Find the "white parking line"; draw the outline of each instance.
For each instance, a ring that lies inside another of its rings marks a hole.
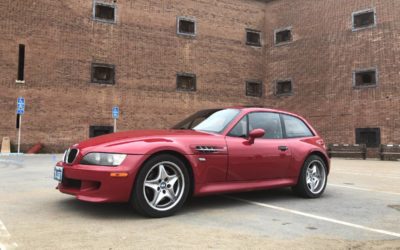
[[[395,237],[400,238],[400,233],[392,232],[384,230],[367,227],[360,225],[347,222],[330,218],[311,214],[310,213],[306,213],[299,211],[285,208],[277,206],[267,204],[253,201],[235,197],[229,196],[224,196],[227,197],[227,198],[243,202],[250,204],[264,207],[277,210],[307,217],[315,219],[329,222],[346,226],[364,230],[367,231],[378,233]]]
[[[11,236],[7,229],[1,220],[0,221],[0,238],[9,238]]]
[[[374,173],[358,173],[354,172],[338,171],[337,170],[332,172],[334,174],[347,174],[351,175],[366,176],[382,178],[399,179],[400,179],[400,176],[396,175],[378,175]]]
[[[12,249],[18,247],[17,243],[14,242],[9,245],[7,244],[6,243],[11,236],[11,235],[8,231],[3,222],[0,219],[0,250]],[[9,246],[12,248],[7,248]]]
[[[383,191],[371,189],[367,188],[351,186],[336,184],[327,184],[330,186],[344,188],[358,190],[362,191],[375,192],[388,194],[393,195],[400,195],[400,193],[387,191]]]

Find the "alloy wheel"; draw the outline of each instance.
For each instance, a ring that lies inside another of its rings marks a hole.
[[[306,173],[306,183],[309,190],[311,193],[316,194],[320,193],[323,189],[325,185],[326,179],[326,173],[324,165],[319,161],[318,160],[314,160],[308,165]]]
[[[182,197],[185,187],[184,176],[180,168],[175,163],[168,161],[164,161],[156,164],[148,171],[143,184],[143,192],[145,199],[149,206],[156,210],[161,211],[165,211],[170,209],[174,207],[179,202]]]

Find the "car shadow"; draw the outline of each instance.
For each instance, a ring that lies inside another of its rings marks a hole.
[[[101,218],[104,219],[113,219],[111,220],[119,219],[123,220],[126,219],[131,219],[140,218],[141,216],[133,210],[129,203],[94,203],[82,201],[76,199],[72,197],[68,197],[57,201],[57,207],[58,211],[75,214],[80,216]]]
[[[236,199],[242,199],[254,201],[259,202],[274,202],[284,200],[298,199],[289,188],[281,188],[281,189],[277,189],[257,191],[234,193],[230,193],[218,195],[209,196],[201,197],[193,197],[185,206],[181,214],[194,212],[198,210],[209,209],[234,209],[238,207],[249,206],[249,204],[243,202]]]
[[[200,197],[192,197],[175,216],[184,216],[206,210],[229,209],[236,210],[240,207],[249,206],[249,204],[234,199],[237,198],[261,202],[274,202],[282,200],[300,199],[292,193],[290,189],[286,188],[280,189],[258,191],[238,193],[233,193]],[[69,197],[70,198],[62,199],[56,203],[58,211],[64,211],[75,215],[89,217],[100,218],[104,220],[108,219],[117,220],[135,219],[140,220],[147,219],[138,213],[127,203],[93,203],[80,201]]]

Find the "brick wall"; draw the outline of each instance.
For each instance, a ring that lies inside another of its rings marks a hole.
[[[36,142],[43,142],[46,151],[61,151],[68,146],[89,136],[89,125],[112,125],[111,108],[115,105],[120,106],[121,114],[118,124],[119,130],[169,127],[185,116],[199,109],[240,104],[271,106],[296,112],[308,118],[329,142],[353,143],[355,139],[354,130],[358,127],[381,127],[382,143],[400,143],[400,115],[399,80],[400,70],[396,62],[400,62],[400,24],[397,13],[400,8],[400,2],[396,0],[366,1],[327,0],[319,1],[284,0],[268,1],[234,0],[195,0],[189,1],[167,0],[159,1],[139,0],[135,1],[117,0],[117,23],[112,24],[93,21],[93,0],[52,1],[48,0],[0,1],[3,16],[0,20],[0,128],[0,137],[10,136],[13,144],[16,140],[15,117],[16,98],[23,95],[26,100],[26,113],[23,117],[23,151]],[[376,66],[379,73],[378,88],[352,89],[352,69]],[[375,6],[377,13],[377,28],[356,32],[351,31],[351,12]],[[116,86],[108,86],[91,83],[91,62],[113,64],[116,68]],[[176,16],[192,16],[197,20],[197,36],[193,39],[176,35]],[[196,73],[197,79],[197,92],[176,92],[176,72]],[[288,45],[275,47],[273,43],[273,30],[292,25],[294,41]],[[273,94],[274,80],[292,78],[294,85],[294,95],[287,97],[277,97]],[[263,98],[245,97],[245,80],[263,80],[265,92]],[[26,44],[25,84],[16,84],[19,43]],[[264,47],[259,48],[247,46],[245,42],[245,28],[261,30]]]
[[[245,96],[245,80],[250,79],[263,79],[264,49],[245,46],[245,28],[264,29],[264,3],[260,2],[232,0],[216,1],[117,1],[117,24],[101,23],[92,19],[92,1],[45,1],[20,0],[0,2],[0,7],[6,15],[1,18],[0,25],[2,32],[0,39],[0,71],[1,83],[0,136],[10,136],[15,143],[15,104],[17,96],[24,96],[26,100],[26,113],[23,117],[23,149],[39,141],[45,144],[45,150],[60,150],[89,136],[89,125],[112,125],[111,107],[119,104],[121,111],[118,128],[122,130],[130,129],[170,127],[183,117],[199,109],[243,103],[248,104],[262,104],[264,100]],[[107,86],[90,83],[91,62],[116,64],[116,86]],[[195,40],[176,35],[176,16],[192,16],[196,18],[198,31]],[[197,92],[176,92],[176,72],[188,72],[197,74]],[[19,42],[26,45],[25,84],[16,84]]]
[[[400,9],[400,1],[394,0],[367,1],[363,0],[352,1],[340,0],[307,1],[301,0],[281,0],[267,4],[265,32],[267,37],[265,64],[266,103],[272,106],[296,112],[308,118],[311,122],[327,141],[334,143],[355,143],[355,128],[381,128],[381,143],[394,143],[400,141],[400,34],[400,22],[397,17]],[[354,69],[376,67],[378,71],[378,87],[354,89],[352,85],[352,73]],[[352,32],[352,12],[369,8],[376,8],[377,27]],[[277,97],[273,95],[274,81],[281,78],[292,78],[294,86],[294,95],[283,97]],[[292,26],[293,42],[283,46],[274,46],[273,39],[273,33],[276,28]]]

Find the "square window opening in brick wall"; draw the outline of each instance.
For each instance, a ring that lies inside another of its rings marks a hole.
[[[176,81],[177,85],[177,90],[180,91],[196,91],[196,76],[195,74],[187,73],[179,73],[178,72]]]
[[[378,148],[381,142],[380,128],[356,128],[356,132],[355,130],[356,136],[356,143],[359,144],[367,144],[365,145],[369,148]]]
[[[114,126],[103,126],[93,125],[89,127],[89,136],[90,138],[99,136],[107,134],[113,133],[114,128],[112,127]]]
[[[196,34],[196,22],[194,18],[184,17],[178,17],[177,20],[177,33],[178,35],[195,36]]]
[[[367,28],[375,27],[376,25],[376,17],[375,10],[373,9],[367,9],[369,10],[365,10],[354,12],[352,15],[352,21],[353,25],[352,27],[354,31]]]
[[[261,47],[261,32],[256,30],[254,30],[246,29],[246,43],[247,45]]]
[[[93,15],[95,20],[100,21],[114,23],[116,22],[116,6],[112,4],[103,3],[97,2],[95,2],[94,6]]]
[[[275,95],[280,96],[287,95],[291,95],[293,90],[292,81],[293,80],[278,80],[277,82],[276,80],[275,91]]]
[[[111,85],[115,84],[115,67],[114,65],[106,64],[100,64],[94,63],[92,64],[91,75],[91,82],[95,83],[104,84],[111,84]]]
[[[376,87],[377,85],[377,70],[375,69],[366,69],[364,70],[358,70],[354,71],[353,76],[353,87],[357,88],[368,87]]]
[[[262,86],[262,82],[260,81],[247,81],[246,84],[246,96],[255,97],[262,97],[263,88]]]
[[[278,29],[280,30],[275,30],[274,38],[275,44],[276,45],[285,44],[291,42],[292,42],[293,38],[292,35],[292,31],[291,27],[287,27],[289,28]]]

